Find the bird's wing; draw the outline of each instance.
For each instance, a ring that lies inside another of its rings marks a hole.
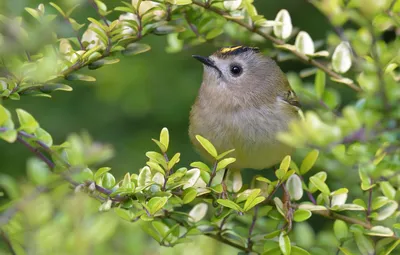
[[[297,97],[297,96],[293,90],[289,89],[279,96],[283,101],[297,108],[301,108],[301,105]]]

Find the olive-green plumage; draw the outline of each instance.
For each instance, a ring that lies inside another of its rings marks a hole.
[[[285,75],[273,60],[261,54],[257,48],[238,46],[221,49],[209,57],[193,56],[204,64],[203,81],[200,88],[199,93],[190,113],[190,119],[189,136],[196,147],[207,159],[208,157],[195,138],[195,135],[200,135],[210,140],[219,152],[235,149],[233,155],[237,160],[229,167],[235,169],[249,168],[258,169],[267,168],[277,163],[285,156],[291,153],[293,149],[278,141],[276,136],[278,132],[287,130],[289,121],[298,118],[299,103],[295,94],[292,90]]]

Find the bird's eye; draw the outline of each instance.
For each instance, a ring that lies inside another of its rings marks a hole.
[[[230,71],[232,75],[237,76],[239,76],[242,72],[243,71],[242,67],[236,64],[234,66],[233,64],[230,68]]]

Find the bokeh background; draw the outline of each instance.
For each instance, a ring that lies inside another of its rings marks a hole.
[[[31,97],[24,97],[19,101],[9,100],[3,104],[9,109],[22,108],[27,110],[35,116],[43,128],[52,134],[56,144],[63,142],[71,132],[88,131],[96,141],[112,144],[115,150],[115,157],[106,164],[111,167],[114,175],[118,178],[127,172],[137,172],[146,162],[145,151],[157,149],[151,138],[157,138],[162,127],[168,127],[171,138],[171,151],[182,152],[181,166],[200,159],[190,144],[187,132],[189,111],[194,101],[201,82],[202,66],[190,56],[194,54],[210,54],[218,48],[214,44],[208,43],[173,54],[166,53],[165,49],[167,45],[165,37],[149,36],[142,41],[152,46],[152,51],[132,57],[121,57],[120,63],[89,72],[98,80],[94,83],[78,82],[69,82],[74,90],[70,92],[56,92],[51,99]],[[278,11],[283,8],[289,10],[294,25],[306,31],[316,40],[325,38],[330,28],[326,18],[305,0],[256,0],[255,4],[259,12],[269,19],[273,19]],[[177,248],[159,248],[157,244],[146,237],[136,225],[127,223],[120,226],[125,229],[130,242],[137,247],[137,254],[176,254],[190,250],[190,254],[211,254],[217,252],[218,244],[206,238],[198,239],[195,246],[182,245]],[[24,179],[27,158],[32,156],[27,149],[18,144],[10,145],[0,141],[0,172]],[[47,3],[39,0],[0,0],[0,13],[9,16],[26,16],[24,7],[35,7],[40,3]],[[72,15],[83,24],[88,16],[97,16],[88,4],[84,4]],[[306,67],[298,61],[279,63],[284,72],[293,71],[297,72]],[[244,178],[249,179],[256,172],[247,170]],[[55,1],[58,5],[70,4],[71,0]],[[270,48],[272,44],[266,43],[257,46],[264,48]],[[50,6],[46,5],[46,12],[55,12]],[[103,2],[112,4],[116,2],[108,0]],[[226,254],[230,254],[231,249],[225,249]]]

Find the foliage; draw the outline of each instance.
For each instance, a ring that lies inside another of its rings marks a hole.
[[[8,202],[1,207],[0,225],[2,236],[12,253],[64,254],[76,252],[75,244],[80,242],[82,255],[94,247],[96,252],[101,252],[98,246],[119,233],[119,218],[128,222],[138,222],[143,230],[161,245],[170,247],[191,241],[193,236],[208,236],[248,254],[393,254],[399,252],[400,236],[400,189],[399,126],[400,120],[399,53],[400,39],[382,40],[380,34],[400,30],[400,2],[394,1],[311,1],[331,22],[337,33],[328,34],[325,42],[313,41],[311,34],[293,27],[289,11],[281,10],[273,20],[258,14],[252,0],[211,1],[189,0],[144,1],[134,0],[130,3],[121,1],[114,7],[99,0],[89,0],[98,18],[88,17],[88,24],[80,24],[72,17],[76,7],[65,9],[54,3],[26,9],[31,17],[25,18],[0,16],[1,31],[0,38],[1,73],[0,138],[9,143],[19,142],[37,156],[27,161],[26,181],[17,181],[2,173],[0,183]],[[215,161],[210,165],[196,160],[187,167],[178,166],[182,154],[171,152],[169,131],[165,127],[154,142],[158,149],[146,153],[148,160],[137,174],[128,172],[120,179],[116,178],[109,167],[100,167],[115,154],[110,146],[96,142],[86,133],[70,135],[63,144],[54,144],[52,137],[27,110],[17,109],[15,115],[5,107],[7,100],[20,100],[27,95],[50,97],[54,91],[72,91],[70,83],[76,80],[94,82],[95,78],[80,71],[85,67],[91,70],[118,63],[120,54],[131,56],[147,52],[152,47],[139,41],[147,35],[166,35],[168,43],[167,52],[175,52],[210,41],[220,44],[235,41],[255,45],[271,40],[275,49],[266,53],[282,61],[299,59],[314,66],[301,72],[288,74],[289,81],[305,106],[312,106],[301,121],[290,123],[290,131],[279,135],[282,141],[297,148],[303,160],[298,166],[290,156],[284,158],[271,177],[255,176],[251,182],[243,184],[241,172],[228,173],[225,184],[220,183],[226,169],[236,160],[228,155],[233,151],[220,152],[206,139],[200,136],[195,137]],[[313,229],[310,219],[316,214],[332,221],[330,229]],[[342,105],[339,90],[327,86],[329,79],[336,84],[347,88],[346,93],[353,95],[350,103]],[[329,186],[329,178],[343,179],[343,185]],[[313,84],[304,83],[301,78],[316,76]],[[66,24],[72,37],[61,34]],[[95,200],[100,201],[99,214],[94,211]],[[48,12],[50,8],[57,11],[57,15]],[[31,44],[29,38],[37,38]]]

